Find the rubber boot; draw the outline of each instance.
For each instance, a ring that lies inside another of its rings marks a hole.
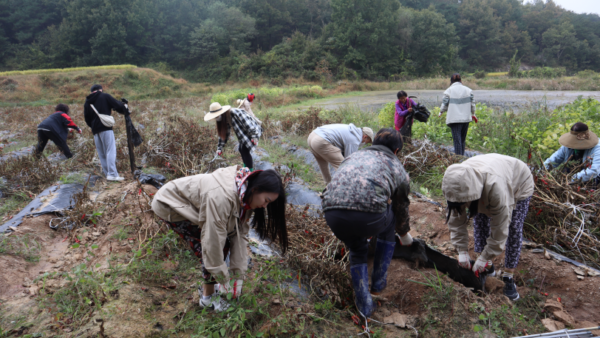
[[[371,293],[376,295],[384,290],[387,284],[387,274],[389,266],[393,257],[394,252],[395,242],[389,242],[377,239],[376,251],[375,252],[372,276],[372,280]]]
[[[371,296],[369,292],[368,282],[368,269],[367,264],[358,264],[350,267],[350,271],[352,279],[353,288],[356,296],[355,302],[358,309],[362,314],[363,316],[368,317],[371,315],[374,310],[374,305]]]

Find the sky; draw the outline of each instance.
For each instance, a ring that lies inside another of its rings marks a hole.
[[[600,15],[600,0],[554,0],[555,3],[568,10],[570,10],[576,13],[589,13],[596,14]]]

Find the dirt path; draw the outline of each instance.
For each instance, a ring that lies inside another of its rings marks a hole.
[[[476,102],[481,102],[493,107],[499,107],[516,111],[522,110],[532,106],[546,105],[550,109],[575,101],[580,96],[600,99],[600,91],[529,91],[507,90],[475,90],[474,95]],[[375,111],[380,109],[383,105],[397,100],[396,95],[401,88],[397,90],[391,91],[378,91],[362,93],[354,96],[347,96],[335,98],[328,98],[316,101],[311,105],[321,107],[327,109],[336,109],[345,105],[357,105],[363,110]],[[443,95],[443,90],[407,90],[408,95],[418,97],[418,101],[431,108],[440,106]]]

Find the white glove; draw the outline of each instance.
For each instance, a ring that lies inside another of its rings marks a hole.
[[[222,151],[221,150],[217,150],[216,152],[216,156],[221,156],[222,155]]]
[[[468,252],[462,251],[464,252],[459,252],[459,257],[458,262],[459,260],[459,266],[466,269],[471,269],[471,260],[470,256]]]
[[[488,260],[486,260],[481,256],[479,256],[473,266],[472,271],[476,274],[474,275],[479,276],[479,273],[484,271],[485,269],[488,265]]]
[[[438,116],[439,117],[443,116],[442,115],[441,111]]]
[[[240,296],[242,292],[243,280],[239,279],[233,282],[233,284],[229,281],[219,285],[219,289],[220,293],[225,295],[229,293],[232,293],[232,298],[236,298]]]
[[[401,246],[408,246],[412,245],[413,241],[413,239],[409,232],[408,234],[407,232],[404,236],[399,236]]]
[[[254,139],[251,139],[251,142],[255,145],[257,146],[258,144],[258,140]]]

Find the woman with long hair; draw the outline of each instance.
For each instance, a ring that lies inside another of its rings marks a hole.
[[[231,106],[222,106],[217,102],[210,104],[210,112],[205,115],[204,121],[216,120],[216,127],[219,138],[217,153],[218,156],[222,155],[223,149],[229,138],[232,126],[239,141],[239,150],[245,167],[253,169],[253,160],[251,154],[251,150],[258,145],[258,141],[262,133],[260,125],[255,118],[248,114],[245,110],[241,109],[231,108]]]
[[[287,250],[288,242],[285,213],[286,197],[281,177],[274,170],[254,171],[236,166],[216,170],[210,174],[203,174],[181,178],[165,184],[156,194],[152,202],[152,209],[172,230],[180,235],[190,246],[202,265],[204,283],[201,293],[200,306],[214,309],[218,312],[226,310],[230,305],[219,295],[231,293],[236,297],[241,294],[244,276],[248,267],[247,236],[250,226],[255,229],[261,239],[277,240],[283,253]],[[228,254],[230,255],[229,270],[224,260]],[[254,216],[249,225],[248,222],[252,213]],[[220,286],[215,290],[217,282]]]

